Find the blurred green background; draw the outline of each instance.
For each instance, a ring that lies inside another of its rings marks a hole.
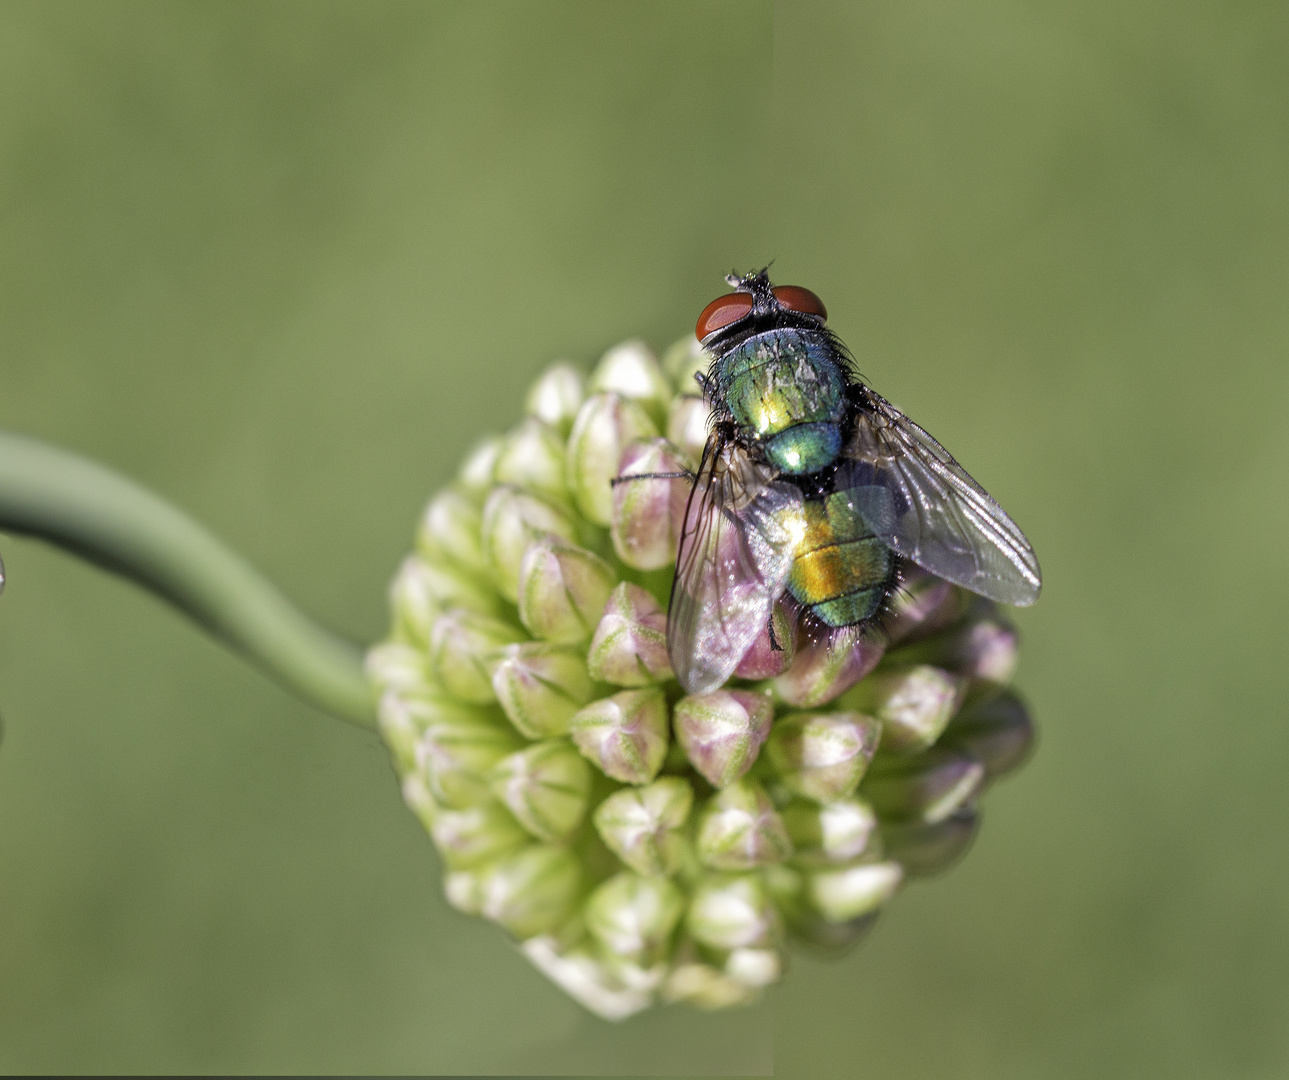
[[[943,440],[1024,526],[1044,562],[1046,592],[1019,620],[1027,636],[1020,677],[1042,730],[1036,759],[990,795],[978,846],[949,876],[907,891],[861,948],[839,963],[800,958],[784,984],[753,1009],[711,1016],[667,1008],[615,1027],[586,1016],[487,927],[446,907],[431,846],[402,804],[378,740],[302,706],[148,596],[34,542],[0,538],[11,581],[0,610],[0,1070],[775,1074],[874,1077],[1269,1077],[1289,1072],[1287,608],[1289,589],[1289,7],[1215,0],[854,4],[676,3],[5,3],[0,6],[0,424],[71,446],[139,478],[207,522],[328,624],[364,641],[384,632],[384,585],[410,541],[416,513],[478,433],[512,423],[530,378],[556,356],[589,363],[617,339],[640,334],[661,348],[687,331],[728,270],[763,265],[820,293],[869,380]]]

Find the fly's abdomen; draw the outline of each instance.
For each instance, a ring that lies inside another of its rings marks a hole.
[[[821,500],[807,500],[804,505],[806,529],[788,578],[788,590],[795,599],[829,627],[856,626],[875,616],[895,582],[896,568],[894,554],[873,535],[858,514],[848,492],[834,492]]]

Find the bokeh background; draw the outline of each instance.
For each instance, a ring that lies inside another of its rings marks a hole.
[[[989,796],[980,842],[948,876],[907,890],[860,949],[835,964],[804,957],[760,1006],[712,1016],[668,1008],[615,1027],[589,1017],[527,965],[495,930],[446,907],[431,846],[403,805],[378,740],[302,706],[149,597],[34,542],[0,537],[11,580],[0,610],[0,1070],[732,1074],[948,1078],[1271,1077],[1289,1072],[1289,731],[1285,617],[1289,574],[1289,6],[1228,0],[887,3],[71,3],[0,4],[0,424],[78,449],[139,478],[207,522],[328,624],[364,641],[384,632],[384,590],[424,502],[479,433],[513,422],[528,380],[557,356],[589,363],[616,340],[640,334],[660,349],[686,332],[727,271],[775,261],[775,278],[815,288],[872,383],[938,435],[1023,525],[1045,565],[1043,601],[1017,616],[1026,636],[1020,679],[1042,729],[1035,760]]]

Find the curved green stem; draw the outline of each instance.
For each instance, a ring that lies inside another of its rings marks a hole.
[[[375,727],[374,706],[359,647],[328,632],[309,619],[271,583],[188,516],[127,478],[66,450],[0,430],[0,530],[39,537],[131,579],[163,597],[304,699],[338,716],[365,727]]]

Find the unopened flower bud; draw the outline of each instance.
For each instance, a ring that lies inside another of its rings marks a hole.
[[[718,691],[685,697],[674,707],[674,723],[677,739],[694,768],[715,787],[724,787],[741,778],[752,766],[769,732],[773,716],[773,707],[769,694],[743,690]]]
[[[915,568],[907,572],[898,589],[890,601],[890,611],[883,624],[888,643],[892,646],[905,642],[919,640],[948,626],[965,613],[970,594],[953,586],[948,582]]]
[[[491,770],[496,763],[519,748],[523,742],[513,730],[465,710],[458,710],[455,714],[435,706],[435,715],[424,731],[416,747],[416,762],[436,800],[448,808],[464,808],[486,802],[492,797],[490,782]]]
[[[611,522],[613,506],[611,482],[617,474],[623,450],[634,441],[659,436],[659,429],[643,407],[617,393],[597,393],[588,399],[579,410],[574,422],[567,448],[567,482],[579,510],[593,523],[607,527]]]
[[[659,970],[641,984],[626,983],[583,943],[566,949],[554,935],[542,935],[525,940],[520,948],[534,965],[568,994],[596,1015],[611,1021],[622,1020],[648,1007],[654,1000],[654,991],[664,972]]]
[[[537,739],[564,734],[574,713],[593,697],[594,690],[584,659],[577,650],[535,641],[505,647],[492,677],[493,690],[507,717],[522,734]]]
[[[640,689],[624,690],[609,697],[592,702],[577,712],[570,721],[569,732],[580,753],[612,778],[631,784],[646,784],[654,778],[665,760],[669,743],[666,699],[662,690],[654,686]]]
[[[442,714],[438,707],[440,697],[427,682],[418,687],[391,688],[382,693],[377,706],[378,727],[400,773],[415,769],[417,761],[417,747],[429,723]],[[445,706],[449,710],[465,716],[468,720],[481,719],[475,711],[459,707]]]
[[[609,951],[621,957],[638,958],[649,964],[663,952],[684,911],[684,898],[679,888],[665,877],[646,877],[628,871],[616,875],[598,887],[588,899],[584,912],[587,929]]]
[[[613,591],[604,607],[604,613],[592,637],[586,664],[593,679],[621,686],[642,686],[671,679],[672,673],[666,645],[666,613],[648,591],[635,584],[622,582]]]
[[[623,481],[621,478],[646,474],[683,474],[686,467],[666,440],[658,438],[632,443],[625,449],[620,460],[618,482],[613,487],[613,510],[611,534],[616,553],[628,566],[643,570],[659,569],[674,563],[691,487],[690,479],[682,475],[669,478],[654,478]]]
[[[410,772],[401,781],[401,792],[405,804],[414,814],[427,832],[431,831],[438,816],[445,812],[437,803],[424,777],[414,772]]]
[[[482,877],[479,910],[483,916],[499,924],[519,939],[553,931],[571,915],[580,890],[581,874],[576,855],[565,847],[534,843],[489,865]]]
[[[697,851],[700,861],[710,868],[720,870],[749,870],[783,861],[792,855],[793,846],[783,822],[763,789],[753,781],[744,779],[725,787],[710,798],[700,814],[697,823]]]
[[[750,874],[736,875],[712,875],[701,881],[695,888],[686,917],[686,927],[692,937],[702,945],[721,950],[772,945],[779,939],[779,916],[760,877]]]
[[[520,619],[533,635],[547,641],[568,644],[584,642],[590,637],[602,617],[605,604],[618,580],[609,564],[589,550],[553,536],[548,536],[529,545],[519,569],[518,599]]]
[[[576,535],[576,527],[567,515],[553,505],[538,497],[511,486],[502,485],[495,488],[485,503],[482,518],[482,540],[484,552],[489,562],[493,580],[504,597],[514,602],[518,600],[520,571],[524,556],[529,546],[549,534],[572,541]]]
[[[467,869],[482,864],[530,841],[529,835],[503,806],[493,800],[460,810],[440,809],[435,813],[427,827],[436,846],[448,866],[453,869]]]
[[[679,396],[699,394],[700,390],[695,374],[705,374],[713,358],[704,350],[696,337],[690,334],[674,343],[665,352],[661,361],[662,368],[671,381],[675,394]]]
[[[467,456],[459,471],[456,485],[459,490],[474,502],[481,504],[491,490],[493,483],[493,471],[496,459],[502,444],[501,437],[490,437],[480,442]]]
[[[737,677],[752,680],[772,678],[781,674],[791,666],[795,656],[796,644],[795,628],[783,604],[776,602],[767,626],[756,639],[740,661],[734,673]]]
[[[904,753],[924,750],[938,739],[957,709],[965,689],[965,680],[942,669],[928,665],[915,665],[876,671],[849,691],[838,703],[840,707],[860,711],[873,716],[882,723],[881,749],[883,753],[890,752]]]
[[[925,876],[943,871],[959,859],[971,845],[979,824],[979,814],[974,808],[964,807],[945,819],[933,824],[920,823],[890,824],[882,828],[883,846],[887,857],[900,863],[909,876]]]
[[[666,433],[667,440],[675,449],[684,463],[693,471],[698,468],[710,432],[711,416],[711,407],[705,398],[700,396],[682,396],[674,399],[668,414]]]
[[[645,408],[655,422],[661,422],[672,395],[671,385],[653,351],[641,340],[628,340],[608,350],[597,364],[590,377],[589,388],[593,393],[611,392],[633,401]]]
[[[887,862],[862,864],[831,870],[822,870],[807,875],[807,888],[810,901],[827,921],[842,923],[868,914],[879,908],[894,895],[903,879],[903,870],[897,862]]]
[[[1006,691],[997,696],[971,705],[956,717],[945,732],[944,742],[964,750],[985,766],[987,778],[992,779],[1017,767],[1025,760],[1033,744],[1034,729],[1024,703],[1013,693]]]
[[[401,642],[387,642],[370,648],[364,663],[366,673],[379,690],[418,691],[428,689],[430,676],[424,649]]]
[[[1007,685],[1014,675],[1018,661],[1019,638],[1016,629],[998,613],[992,604],[978,602],[972,606],[982,612],[957,626],[914,644],[902,647],[891,661],[901,663],[927,663],[942,667],[973,680],[981,690],[997,689]]]
[[[766,948],[738,948],[731,951],[727,957],[724,970],[727,975],[746,986],[758,988],[769,986],[781,978],[784,966],[782,953],[778,949]]]
[[[826,641],[816,642],[798,649],[791,666],[774,681],[774,690],[777,696],[788,705],[798,708],[813,708],[831,702],[871,672],[883,655],[884,647],[881,643],[860,637],[851,648],[830,648]]]
[[[576,830],[588,808],[591,789],[591,773],[587,764],[565,739],[550,739],[533,745],[497,761],[490,775],[492,790],[525,829],[538,839],[552,841],[563,839]]]
[[[390,587],[390,601],[396,630],[402,637],[424,648],[429,642],[433,622],[446,610],[460,608],[493,615],[498,608],[496,596],[460,572],[429,562],[419,556],[410,556],[403,562]]]
[[[465,702],[486,703],[495,700],[492,675],[503,647],[521,640],[522,635],[517,629],[505,622],[467,610],[453,610],[440,615],[430,627],[429,662],[432,674],[450,695]]]
[[[856,712],[793,713],[780,719],[775,725],[767,746],[769,761],[779,775],[783,784],[794,793],[819,802],[831,802],[851,795],[866,771],[878,745],[882,728],[876,720]]]
[[[443,886],[445,896],[451,906],[465,914],[477,916],[481,915],[484,896],[484,877],[483,868],[474,868],[466,870],[451,871],[444,875]]]
[[[663,777],[645,787],[625,789],[607,797],[595,811],[593,819],[597,830],[607,846],[630,868],[647,875],[670,875],[680,867],[684,842],[680,831],[692,808],[693,790],[687,781],[674,777]]]
[[[504,440],[494,468],[494,482],[510,485],[536,494],[553,503],[561,505],[567,502],[568,494],[565,476],[565,450],[564,439],[556,429],[540,420],[530,417],[522,423]]]
[[[417,549],[431,562],[446,560],[475,577],[487,576],[487,566],[481,547],[481,514],[479,506],[461,491],[447,489],[430,501],[423,514],[417,532]]]
[[[663,986],[663,999],[670,1002],[682,1002],[700,1009],[718,1010],[755,1001],[759,993],[758,988],[736,978],[713,966],[696,961],[677,964]]]
[[[783,821],[796,850],[796,864],[804,866],[821,866],[852,861],[865,854],[876,835],[876,816],[868,804],[858,798],[850,797],[821,805],[807,800],[795,800],[781,811]]]
[[[530,388],[525,404],[525,411],[565,435],[585,397],[584,377],[578,369],[567,363],[555,363],[548,368]]]
[[[909,758],[883,756],[866,777],[861,792],[882,819],[892,821],[920,821],[933,824],[948,818],[966,804],[981,789],[985,774],[984,766],[968,754],[937,746],[921,755]]]

